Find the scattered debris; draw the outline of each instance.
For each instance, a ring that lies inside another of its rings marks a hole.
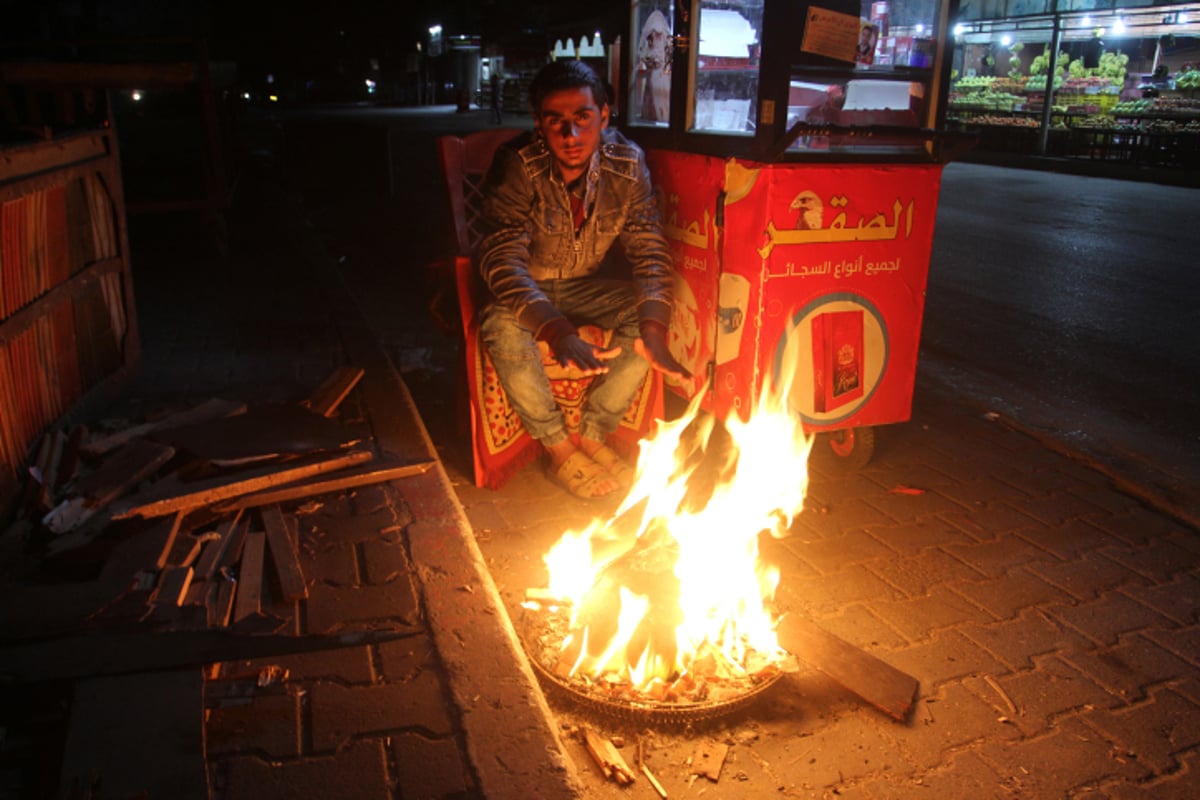
[[[665,789],[646,765],[643,763],[640,768],[642,772],[661,799],[666,800],[668,795]]]
[[[1018,710],[1010,697],[995,679],[990,675],[983,675],[984,679],[989,685],[1002,699],[1012,715],[1019,715]]]
[[[701,741],[698,749],[692,759],[692,773],[706,778],[714,783],[719,781],[721,771],[729,749],[728,745],[714,741],[709,738]]]
[[[606,777],[622,785],[628,785],[636,779],[634,774],[610,740],[600,736],[586,727],[583,731],[585,746],[589,754]]]
[[[893,494],[917,496],[925,494],[927,490],[900,484],[899,484],[888,491]]]

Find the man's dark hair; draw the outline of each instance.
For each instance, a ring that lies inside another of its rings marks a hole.
[[[590,66],[582,61],[574,59],[562,59],[548,63],[535,76],[530,86],[530,102],[535,117],[540,113],[542,103],[547,95],[560,90],[590,88],[598,106],[602,107],[609,102],[604,82]]]

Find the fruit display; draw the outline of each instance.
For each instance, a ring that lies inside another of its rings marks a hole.
[[[1200,89],[1200,69],[1192,69],[1180,73],[1175,80],[1175,85],[1176,89],[1185,90],[1191,90]]]
[[[1022,96],[1007,93],[987,91],[952,95],[949,101],[950,108],[965,108],[985,110],[1003,110],[1010,111],[1025,100]]]

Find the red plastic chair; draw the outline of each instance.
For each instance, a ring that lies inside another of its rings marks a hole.
[[[468,406],[462,417],[469,419],[476,485],[497,489],[543,451],[539,443],[527,434],[499,383],[492,363],[480,341],[476,311],[481,297],[481,284],[472,258],[481,237],[482,184],[497,147],[522,132],[518,129],[496,128],[461,136],[443,136],[438,139],[439,156],[448,195],[456,249],[453,264],[464,356],[463,384],[460,388],[460,402]],[[636,457],[637,443],[663,414],[662,376],[651,370],[609,443],[627,459]],[[563,368],[554,361],[545,345],[541,345],[543,358],[554,394],[573,435],[577,435],[582,405],[591,378]],[[586,340],[605,345],[612,333],[592,326],[583,326],[579,334]]]

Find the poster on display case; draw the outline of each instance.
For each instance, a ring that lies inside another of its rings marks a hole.
[[[811,430],[878,425],[909,419],[941,172],[941,165],[764,164],[668,151],[651,151],[651,168],[660,198],[677,271],[676,318],[671,325],[674,352],[696,376],[711,370],[711,384],[670,387],[688,397],[705,388],[712,391],[704,405],[716,414],[748,416],[765,383],[795,367],[796,379],[787,398],[791,408]]]

